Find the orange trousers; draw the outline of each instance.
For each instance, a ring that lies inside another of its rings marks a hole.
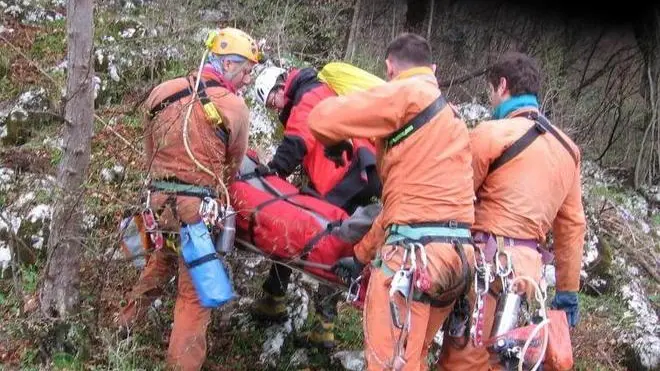
[[[438,363],[438,370],[457,371],[472,371],[503,370],[504,368],[500,365],[496,355],[491,355],[485,347],[476,347],[471,338],[464,349],[457,349],[445,341],[442,350],[441,357]],[[539,253],[525,246],[503,247],[503,250],[511,253],[513,269],[516,276],[528,276],[537,282],[541,283],[543,263]],[[497,277],[492,283],[491,291],[484,298],[484,313],[483,342],[490,337],[495,315],[497,295],[502,291],[501,282]],[[534,292],[532,286],[523,281],[517,287],[521,290],[526,292],[528,300],[534,300]],[[476,298],[475,293],[471,291],[470,300],[470,307],[474,308]]]
[[[393,370],[393,359],[401,330],[394,326],[390,310],[390,298],[389,293],[391,278],[380,267],[372,266],[363,314],[365,358],[368,370]],[[429,348],[436,334],[452,310],[453,302],[444,308],[437,308],[423,302],[411,301],[410,327],[405,352],[401,355],[406,362],[401,370],[428,370],[426,359]],[[463,267],[459,256],[452,245],[447,243],[432,243],[425,246],[428,259],[428,273],[433,286],[432,289],[442,293],[442,288],[451,288],[463,279]],[[382,264],[386,264],[394,272],[400,268],[404,248],[384,245],[379,254]],[[405,321],[407,313],[406,307],[402,297],[395,297],[401,320]],[[472,245],[463,245],[468,265],[472,267],[474,262]],[[418,257],[417,264],[421,263]]]
[[[198,297],[182,258],[164,248],[152,253],[138,281],[129,295],[129,302],[120,315],[120,324],[129,326],[142,316],[165,282],[176,274],[176,268],[178,264],[178,281],[177,296],[174,311],[174,325],[170,336],[167,359],[169,369],[187,371],[200,370],[206,358],[206,332],[210,319],[211,310],[200,305]]]

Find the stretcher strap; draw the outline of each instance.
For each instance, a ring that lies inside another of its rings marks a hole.
[[[202,264],[209,262],[213,260],[217,259],[217,255],[214,253],[210,253],[192,261],[188,263],[186,263],[186,268],[191,269]]]
[[[267,206],[281,200],[286,200],[286,198],[296,195],[296,194],[283,195],[279,195],[256,206],[250,215],[248,231],[251,243],[256,245],[255,238],[254,228],[256,223],[256,217],[257,213]]]
[[[338,226],[341,225],[341,221],[333,221],[335,222],[328,223],[325,229],[319,232],[310,239],[305,245],[302,252],[301,259],[305,260],[318,242],[325,236],[330,234],[333,229]]]

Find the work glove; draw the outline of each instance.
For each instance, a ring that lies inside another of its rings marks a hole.
[[[362,263],[354,256],[348,257],[341,258],[332,266],[332,270],[342,281],[345,285],[349,286],[361,273],[364,268],[365,264]]]
[[[572,327],[575,327],[580,320],[578,302],[578,295],[576,292],[562,291],[557,291],[552,301],[551,306],[554,309],[561,309],[566,312],[568,324]]]
[[[348,141],[342,141],[334,145],[325,147],[324,152],[325,156],[335,163],[335,167],[340,167],[345,165],[345,162],[343,158],[343,153],[346,153],[349,161],[352,159],[353,148],[352,144]]]

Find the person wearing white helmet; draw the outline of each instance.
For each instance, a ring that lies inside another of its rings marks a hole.
[[[254,84],[257,99],[260,103],[268,108],[272,108],[275,106],[273,102],[267,105],[267,102],[271,102],[275,98],[275,94],[279,92],[279,99],[284,100],[283,89],[273,90],[276,88],[284,88],[284,80],[287,71],[283,68],[271,66],[262,70],[255,80],[255,86]],[[273,92],[274,96],[269,96],[271,92]],[[270,97],[271,101],[268,101]]]
[[[262,171],[273,173],[284,178],[291,174],[300,166],[310,185],[301,191],[317,196],[343,209],[351,215],[358,206],[365,206],[380,197],[382,187],[375,167],[375,148],[370,141],[362,139],[352,140],[352,147],[338,159],[326,154],[324,146],[314,138],[309,129],[307,118],[312,109],[323,100],[337,95],[331,87],[318,79],[316,68],[293,68],[289,70],[274,66],[262,70],[255,79],[256,97],[258,102],[267,108],[276,111],[284,128],[284,138],[278,146],[272,159]],[[286,292],[291,272],[290,268],[275,263],[271,267],[269,275],[263,286],[264,296],[255,303],[254,313],[257,317],[273,321],[283,320],[287,317],[286,300]],[[340,292],[330,287],[320,285],[315,299],[317,315],[314,328],[306,337],[307,343],[317,347],[330,348],[334,346],[334,319],[337,313],[336,305],[340,297]]]

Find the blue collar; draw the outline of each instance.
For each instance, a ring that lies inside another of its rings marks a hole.
[[[493,119],[502,119],[506,117],[511,113],[516,110],[527,107],[532,108],[532,107],[538,109],[538,102],[536,96],[531,94],[525,94],[523,95],[513,96],[497,105],[493,112]]]

